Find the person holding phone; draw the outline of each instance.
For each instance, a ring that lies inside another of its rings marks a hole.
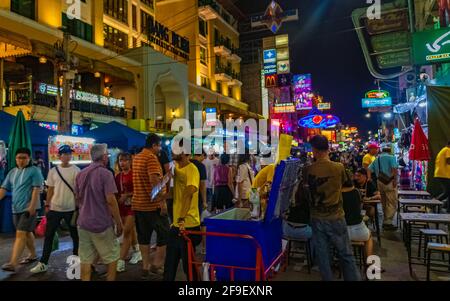
[[[0,189],[0,201],[6,196],[6,192],[9,191],[12,193],[12,206],[13,218],[16,229],[16,237],[10,261],[2,266],[3,271],[15,272],[19,262],[19,258],[26,247],[29,251],[29,256],[20,262],[20,264],[28,264],[37,260],[34,242],[34,236],[33,232],[36,225],[36,215],[41,206],[39,198],[44,180],[41,171],[36,167],[31,165],[31,151],[27,148],[21,148],[16,151],[16,167],[9,172]]]

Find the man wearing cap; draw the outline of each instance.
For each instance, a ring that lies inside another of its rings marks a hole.
[[[363,168],[367,170],[371,163],[376,160],[376,156],[378,153],[378,147],[376,144],[372,143],[373,144],[369,144],[368,147],[369,152],[363,157],[362,166]]]
[[[72,149],[67,145],[63,145],[58,149],[58,153],[61,164],[56,166],[49,171],[47,179],[48,190],[46,204],[46,212],[47,222],[43,252],[39,263],[29,271],[32,273],[40,273],[48,271],[48,263],[52,250],[53,240],[58,227],[63,219],[68,226],[73,243],[73,254],[78,256],[78,250],[79,240],[76,225],[71,222],[76,208],[74,191],[76,175],[81,171],[77,166],[69,164],[72,159]]]

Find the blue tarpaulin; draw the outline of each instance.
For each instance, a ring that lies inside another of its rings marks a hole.
[[[104,143],[108,144],[108,147],[111,148],[117,147],[125,151],[130,151],[130,150],[143,147],[145,144],[146,135],[140,132],[130,128],[118,122],[114,121],[93,130],[84,133],[84,136],[96,139],[96,143]]]
[[[55,132],[39,126],[32,122],[27,122],[27,126],[31,137],[31,142],[33,146],[48,146],[48,137],[58,134]],[[3,111],[0,111],[0,139],[8,143],[11,130],[11,128],[14,124],[15,116],[14,116]]]

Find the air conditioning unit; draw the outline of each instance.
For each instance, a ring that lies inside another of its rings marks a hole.
[[[414,84],[416,81],[416,74],[414,72],[410,72],[405,75],[406,82],[410,84]]]

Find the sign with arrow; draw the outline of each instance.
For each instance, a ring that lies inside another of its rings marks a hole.
[[[413,38],[413,50],[414,62],[419,65],[423,65],[430,64],[446,62],[450,61],[450,28],[443,28],[443,29],[420,32],[414,33]]]

